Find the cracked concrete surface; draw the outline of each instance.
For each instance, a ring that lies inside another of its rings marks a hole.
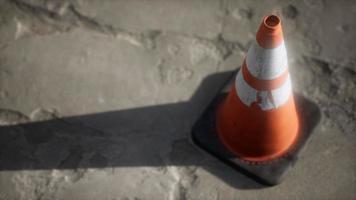
[[[137,0],[133,1],[37,0],[0,0],[0,199],[118,199],[356,199],[356,102],[356,34],[356,3],[345,0],[340,1],[322,0],[286,1],[276,0],[263,2],[240,0],[151,1]],[[270,13],[281,15],[294,90],[317,103],[322,112],[322,119],[314,135],[297,164],[282,184],[271,188],[264,188],[206,154],[199,151],[190,144],[187,138],[193,124],[219,88],[229,76],[229,71],[239,67],[263,16]]]

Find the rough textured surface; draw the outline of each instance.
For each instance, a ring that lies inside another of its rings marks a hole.
[[[47,0],[0,0],[0,199],[158,199],[356,199],[356,113],[356,34],[356,4],[351,1],[312,0],[298,1],[272,1],[260,2],[242,0],[236,1],[231,0],[209,1],[202,0],[188,1],[100,1],[68,0],[63,1]],[[302,157],[283,183],[273,188],[264,188],[193,147],[186,138],[195,121],[229,75],[228,71],[235,69],[241,64],[243,57],[253,38],[263,15],[276,12],[282,19],[294,89],[318,104],[322,112],[322,120]]]

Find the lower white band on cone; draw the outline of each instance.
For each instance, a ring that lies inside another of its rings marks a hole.
[[[266,110],[275,109],[281,106],[288,101],[289,98],[291,94],[291,81],[289,75],[288,76],[287,80],[283,84],[282,86],[276,89],[269,91],[267,90],[263,91],[259,91],[251,87],[244,79],[241,70],[240,70],[236,78],[235,85],[237,94],[240,99],[245,105],[250,106],[255,102],[258,102],[259,107],[263,110]]]

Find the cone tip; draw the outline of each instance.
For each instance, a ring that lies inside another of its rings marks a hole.
[[[278,29],[280,27],[281,21],[279,17],[275,15],[269,15],[265,17],[263,21],[264,26],[266,26],[266,28],[271,29]]]
[[[268,48],[274,48],[280,44],[283,40],[283,36],[280,18],[276,15],[269,15],[265,17],[264,17],[263,21],[257,33],[256,38],[261,47]]]

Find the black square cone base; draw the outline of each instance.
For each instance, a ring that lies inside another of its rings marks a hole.
[[[272,186],[280,183],[284,177],[288,169],[292,168],[298,159],[298,156],[312,134],[314,129],[320,120],[320,111],[317,105],[300,95],[294,94],[295,101],[300,119],[300,131],[298,140],[293,149],[292,149],[284,155],[274,160],[262,164],[251,163],[240,159],[235,156],[222,144],[217,134],[215,124],[216,109],[219,104],[226,96],[231,84],[227,84],[219,93],[205,110],[194,126],[191,135],[192,142],[201,149],[215,157],[221,161],[256,181],[264,185]]]

